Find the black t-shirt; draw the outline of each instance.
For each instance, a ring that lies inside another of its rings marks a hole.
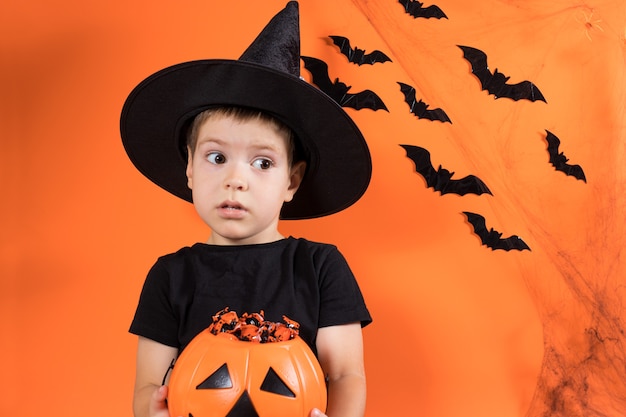
[[[264,311],[265,320],[280,322],[284,315],[300,324],[300,336],[315,351],[317,328],[359,322],[364,326],[372,321],[357,283],[347,263],[335,246],[290,237],[279,241],[260,245],[224,246],[197,244],[159,258],[148,274],[131,327],[130,332],[182,350],[195,336],[211,324],[213,315],[227,307],[239,315]]]

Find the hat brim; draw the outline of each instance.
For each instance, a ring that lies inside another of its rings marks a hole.
[[[298,77],[254,63],[231,60],[200,60],[175,65],[157,72],[140,83],[129,95],[122,109],[120,130],[123,143],[128,156],[140,172],[162,188],[187,201],[193,202],[185,173],[187,163],[184,153],[186,130],[189,123],[197,114],[208,108],[218,106],[240,106],[254,108],[268,113],[292,128],[307,156],[307,171],[300,187],[291,202],[285,203],[281,212],[282,219],[305,219],[330,215],[351,206],[365,193],[371,178],[371,158],[366,142],[357,126],[345,111],[327,95]]]

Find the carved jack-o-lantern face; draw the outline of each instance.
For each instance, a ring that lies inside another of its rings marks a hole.
[[[298,337],[287,341],[264,343],[241,341],[234,336],[223,333],[216,335],[204,330],[182,352],[175,365],[170,379],[168,404],[171,415],[190,417],[287,417],[308,416],[312,408],[326,409],[326,389],[323,374],[319,363],[306,343]]]

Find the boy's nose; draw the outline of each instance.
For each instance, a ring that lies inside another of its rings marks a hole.
[[[225,186],[227,189],[242,190],[247,189],[247,182],[240,168],[233,167],[228,174],[225,180]]]

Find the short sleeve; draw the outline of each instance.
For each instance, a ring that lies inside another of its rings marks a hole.
[[[330,249],[320,267],[319,285],[320,289],[320,308],[319,327],[324,327],[360,322],[362,327],[370,324],[372,320],[357,282],[344,256],[333,246],[329,246]]]
[[[142,336],[166,345],[174,347],[178,347],[179,344],[177,339],[178,329],[178,321],[171,304],[169,296],[170,280],[169,273],[162,263],[159,259],[150,270],[145,280],[134,317],[129,330],[131,333]]]

